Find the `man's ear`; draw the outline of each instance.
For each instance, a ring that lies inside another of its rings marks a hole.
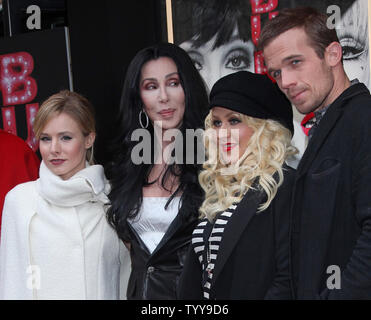
[[[86,149],[89,149],[94,143],[96,137],[96,133],[94,132],[92,132],[86,137],[85,144]]]
[[[325,51],[325,57],[326,61],[331,67],[335,66],[340,63],[341,63],[342,57],[342,48],[339,42],[332,42],[332,43],[328,45]]]

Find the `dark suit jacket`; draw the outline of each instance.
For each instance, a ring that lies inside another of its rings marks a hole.
[[[227,224],[224,231],[218,254],[211,286],[210,299],[290,299],[292,295],[289,277],[289,211],[294,173],[294,169],[288,168],[284,176],[284,181],[270,205],[265,211],[257,214],[259,204],[265,201],[265,194],[261,191],[249,191],[238,205],[232,217]],[[201,266],[194,251],[190,248],[187,260],[180,280],[179,299],[202,299],[202,289],[201,285],[202,273]]]
[[[371,298],[371,142],[371,97],[366,87],[362,84],[355,84],[343,92],[329,108],[320,123],[309,143],[297,170],[297,176],[293,196],[292,212],[293,216],[291,259],[292,274],[294,281],[295,292],[298,299],[352,299]],[[328,289],[327,282],[333,283],[329,277],[335,274],[327,267],[336,266],[341,269],[341,289]]]

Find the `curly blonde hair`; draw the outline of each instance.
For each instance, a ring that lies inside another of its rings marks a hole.
[[[240,202],[246,192],[253,188],[254,181],[266,194],[266,201],[259,206],[258,213],[268,208],[271,202],[275,196],[278,188],[283,183],[283,171],[282,166],[285,160],[290,156],[297,153],[297,149],[291,145],[291,132],[277,121],[260,119],[239,114],[242,121],[248,125],[253,131],[247,147],[244,153],[236,163],[226,166],[221,160],[219,156],[219,152],[215,152],[218,148],[216,140],[210,133],[212,129],[212,112],[211,110],[205,120],[205,132],[204,141],[207,159],[203,165],[203,169],[199,175],[199,182],[205,192],[205,199],[199,210],[201,218],[207,217],[209,221],[213,221],[218,212],[224,212],[231,204]],[[278,175],[278,181],[273,177],[276,172]]]

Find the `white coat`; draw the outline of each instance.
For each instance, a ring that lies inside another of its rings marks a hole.
[[[128,278],[130,271],[130,258],[129,253],[106,220],[105,212],[108,202],[107,194],[109,187],[104,175],[103,167],[99,165],[88,166],[66,181],[51,172],[42,161],[40,168],[40,176],[38,180],[18,185],[7,194],[4,205],[0,247],[0,299],[80,299],[114,299],[125,298]]]

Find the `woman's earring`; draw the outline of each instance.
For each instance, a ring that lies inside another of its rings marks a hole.
[[[141,110],[139,114],[139,123],[142,128],[145,129],[148,127],[149,123],[149,119],[145,111]],[[142,114],[144,114],[146,119],[146,125],[144,126],[142,122]]]
[[[94,165],[94,143],[88,150],[87,155],[88,160],[87,158],[87,160],[90,165]]]

